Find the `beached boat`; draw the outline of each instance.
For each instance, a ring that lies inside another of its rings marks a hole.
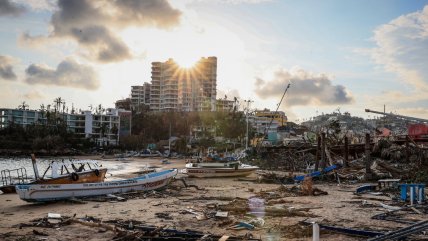
[[[0,189],[3,193],[15,193],[15,185],[20,184],[67,184],[80,183],[103,182],[108,168],[103,168],[94,160],[59,160],[51,161],[41,177],[40,175],[35,157],[32,154],[32,161],[34,172],[35,180],[29,181],[26,170],[22,168],[11,170],[2,170],[0,174],[2,185]],[[49,170],[51,170],[49,175]]]
[[[35,181],[31,184],[64,184],[81,183],[100,182],[104,181],[107,169],[100,166],[97,161],[93,160],[64,160],[60,161],[52,161],[42,177],[40,177]],[[51,169],[51,176],[46,177],[46,174],[50,168]]]
[[[186,174],[190,177],[201,177],[199,178],[208,177],[228,177],[247,176],[255,172],[259,168],[256,166],[247,165],[239,162],[224,162],[226,163],[218,162],[204,162],[200,163],[190,163],[186,164],[186,168],[184,172]]]
[[[151,173],[138,177],[129,179],[114,181],[94,183],[64,184],[35,184],[17,185],[16,190],[22,200],[30,202],[40,202],[60,200],[81,197],[95,196],[136,191],[147,191],[161,188],[169,184],[170,180],[177,174],[177,168],[163,171]]]

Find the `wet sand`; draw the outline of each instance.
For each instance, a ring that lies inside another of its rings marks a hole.
[[[201,212],[212,206],[227,204],[234,199],[248,199],[257,195],[263,191],[276,191],[280,185],[276,184],[266,184],[234,178],[223,178],[207,179],[187,178],[187,184],[193,184],[204,190],[198,190],[194,187],[184,188],[183,184],[176,182],[172,184],[171,191],[165,190],[166,194],[154,195],[139,195],[124,202],[100,202],[88,201],[84,204],[63,201],[54,203],[32,204],[20,200],[17,194],[0,194],[0,240],[15,240],[24,236],[33,237],[38,241],[40,237],[46,240],[110,240],[115,236],[113,232],[76,224],[61,227],[57,229],[36,227],[25,227],[19,229],[19,224],[26,223],[32,220],[46,217],[48,213],[58,213],[64,216],[71,216],[75,214],[77,218],[88,216],[98,218],[104,221],[120,219],[141,221],[148,225],[167,226],[181,230],[190,229],[220,235],[227,235],[236,236],[250,233],[255,237],[264,240],[311,240],[311,227],[303,228],[297,225],[299,221],[310,220],[346,227],[352,227],[362,229],[367,228],[381,230],[389,230],[396,227],[403,227],[407,225],[385,221],[373,220],[370,216],[387,211],[379,206],[379,202],[391,199],[384,196],[377,196],[375,201],[369,199],[374,197],[369,195],[356,196],[352,193],[358,185],[317,184],[313,186],[328,192],[328,195],[318,196],[308,196],[284,197],[282,203],[268,206],[267,203],[258,203],[255,211],[261,211],[249,216],[244,214],[229,212],[228,221],[211,218],[203,220],[198,220],[195,214],[189,213],[185,209],[191,209],[197,212]],[[131,177],[147,165],[160,167],[164,169],[174,168],[183,169],[185,164],[185,160],[170,160],[171,164],[162,165],[160,159],[131,158],[126,160],[102,160],[109,166],[116,164],[124,165],[124,169],[116,170],[110,178],[124,178]],[[265,224],[255,230],[234,230],[228,229],[232,222],[248,221],[258,216],[264,220]],[[294,210],[310,209],[302,212],[307,216],[266,216],[262,211],[274,207],[284,210]],[[365,238],[357,238],[331,233],[322,232],[320,240],[365,240]],[[33,234],[33,230],[42,231],[50,236],[38,236]],[[172,219],[160,218],[155,213],[163,213],[169,215]],[[360,205],[364,201],[376,205],[370,208]],[[258,179],[255,174],[247,179]]]

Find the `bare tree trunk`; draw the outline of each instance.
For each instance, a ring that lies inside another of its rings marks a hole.
[[[349,147],[348,138],[346,135],[344,138],[344,164],[343,162],[344,166],[344,167],[348,167],[349,157]]]
[[[325,153],[326,145],[325,135],[327,134],[323,133],[321,135],[321,161],[320,165],[323,170],[326,166],[326,157]]]
[[[315,167],[315,171],[318,171],[320,162],[321,150],[321,139],[319,134],[317,134],[317,141],[316,158]]]
[[[368,133],[366,133],[365,140],[365,165],[366,179],[371,179],[372,175],[371,168],[370,170],[371,162],[371,158],[370,138],[370,134]]]

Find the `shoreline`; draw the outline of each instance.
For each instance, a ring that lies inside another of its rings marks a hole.
[[[313,186],[329,193],[321,196],[301,196],[285,190],[293,190],[293,184],[287,185],[258,183],[256,173],[246,178],[189,178],[179,173],[178,178],[184,177],[189,187],[185,188],[182,182],[176,181],[165,190],[145,193],[115,194],[126,198],[125,203],[114,200],[86,200],[82,203],[63,201],[51,203],[33,204],[24,202],[15,194],[0,194],[0,231],[0,240],[14,240],[24,237],[31,237],[38,241],[41,236],[34,231],[49,235],[42,237],[48,240],[88,240],[111,240],[116,234],[111,231],[95,227],[89,227],[76,223],[55,228],[33,226],[18,228],[24,224],[29,224],[33,220],[46,218],[48,213],[57,213],[64,216],[80,218],[91,217],[104,222],[113,221],[141,223],[158,227],[168,227],[183,231],[189,229],[219,235],[241,236],[248,233],[263,240],[312,240],[312,227],[301,225],[300,222],[313,220],[322,223],[351,228],[383,230],[389,230],[407,225],[372,219],[373,215],[387,212],[378,203],[389,203],[391,198],[384,196],[375,196],[368,194],[354,195],[352,191],[360,184],[343,184],[320,182],[314,182]],[[106,160],[114,164],[121,165],[133,164],[122,173],[114,176],[116,178],[127,178],[135,176],[139,169],[149,165],[157,166],[167,169],[173,168],[182,169],[185,164],[185,159],[170,159],[171,164],[161,164],[158,159],[132,158],[128,160]],[[249,222],[257,218],[263,219],[264,224],[252,230],[235,230],[230,228],[234,223]],[[334,233],[321,232],[321,240],[364,240],[357,237],[352,237]],[[228,211],[227,218],[216,218],[212,216],[218,211]]]

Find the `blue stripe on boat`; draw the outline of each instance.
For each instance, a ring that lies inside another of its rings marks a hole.
[[[152,173],[146,175],[128,179],[120,180],[109,181],[108,183],[121,183],[125,181],[134,180],[142,180],[148,178],[146,177],[151,178],[164,175],[175,171],[177,169],[171,169],[163,171]],[[31,184],[24,184],[25,185],[16,185],[16,188],[21,189],[29,189],[31,186]],[[46,185],[47,184],[32,184],[33,185]],[[61,184],[59,185],[63,185],[65,184]]]

